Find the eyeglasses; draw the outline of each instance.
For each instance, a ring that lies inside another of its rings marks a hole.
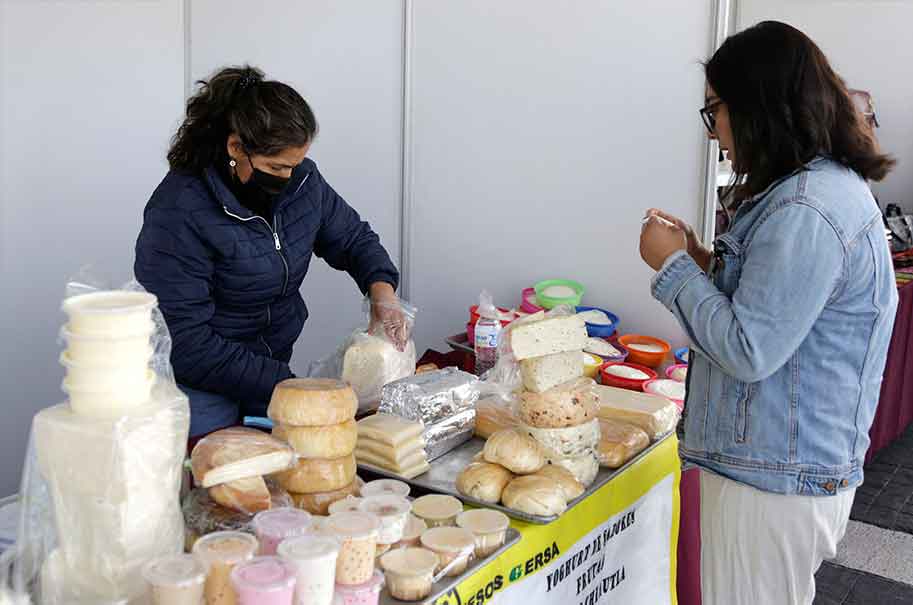
[[[706,128],[711,135],[715,135],[716,121],[716,111],[722,103],[721,99],[703,106],[699,111],[699,113]]]

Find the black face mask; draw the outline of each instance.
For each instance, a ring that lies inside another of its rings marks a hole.
[[[288,185],[290,178],[274,175],[258,169],[251,164],[253,171],[248,183],[252,183],[268,194],[275,197],[281,194]]]
[[[269,214],[276,198],[282,193],[289,183],[290,179],[265,172],[254,167],[248,155],[248,160],[253,172],[246,182],[241,182],[234,174],[232,189],[243,205],[258,215],[265,216]]]

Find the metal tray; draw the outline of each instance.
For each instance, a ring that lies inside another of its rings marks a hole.
[[[359,462],[358,467],[384,477],[400,480],[428,491],[452,495],[463,501],[477,506],[498,510],[515,519],[535,524],[548,524],[558,519],[559,515],[546,516],[529,514],[498,504],[489,503],[462,495],[456,489],[455,480],[461,471],[472,461],[473,457],[483,449],[485,441],[476,437],[434,461],[429,471],[412,479],[405,478],[390,471]],[[569,510],[648,454],[669,436],[670,432],[655,442],[620,468],[614,470],[601,468],[595,480],[580,497],[568,503]]]
[[[431,594],[427,598],[409,603],[415,603],[421,605],[433,605],[437,600],[487,564],[520,541],[522,535],[515,529],[510,526],[507,530],[505,544],[495,552],[483,559],[474,559],[461,575],[454,577],[446,577],[433,585]],[[403,605],[404,602],[396,599],[391,596],[388,589],[384,588],[380,596],[379,605]]]
[[[445,341],[453,350],[459,351],[475,355],[475,351],[473,345],[469,342],[468,333],[464,332],[464,333],[459,334],[446,338]]]

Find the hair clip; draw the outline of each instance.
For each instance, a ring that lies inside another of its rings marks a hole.
[[[241,78],[239,86],[241,90],[243,90],[255,83],[257,79],[253,75],[249,73],[245,73]]]

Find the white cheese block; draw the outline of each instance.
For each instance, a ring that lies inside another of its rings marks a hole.
[[[356,339],[347,349],[343,358],[342,380],[350,384],[362,405],[380,400],[382,389],[388,383],[413,375],[415,371],[416,357],[414,342],[410,340],[404,352],[398,351],[395,346],[385,339],[369,335],[365,335]]]
[[[594,419],[580,425],[567,428],[547,429],[538,428],[524,425],[520,427],[537,441],[545,452],[546,457],[551,458],[572,457],[579,456],[596,448],[600,440],[600,428],[598,419]]]
[[[598,326],[608,326],[612,324],[612,322],[608,316],[603,311],[593,309],[593,310],[584,311],[577,314],[579,316],[587,323]]]
[[[549,464],[563,467],[571,473],[578,482],[587,487],[593,483],[599,471],[599,461],[595,452],[591,450],[579,456],[573,457],[553,458],[548,460]]]
[[[558,385],[582,376],[584,369],[580,351],[572,351],[528,359],[520,361],[521,373],[524,387],[529,391],[540,393]]]
[[[620,365],[616,365],[612,366],[604,367],[604,371],[609,374],[620,377],[633,380],[647,380],[651,377],[642,371],[628,366]]]
[[[370,453],[386,461],[392,465],[401,463],[417,453],[424,453],[424,440],[420,437],[416,437],[396,447],[366,438],[359,439],[357,443],[357,449],[362,452]]]
[[[583,351],[593,354],[606,357],[620,357],[621,353],[618,349],[603,339],[597,338],[588,338]]]
[[[575,315],[553,317],[536,322],[521,324],[511,330],[511,347],[516,359],[522,360],[565,352],[582,350],[586,344],[587,336],[585,322],[579,317]]]
[[[679,417],[679,413],[675,404],[665,397],[606,386],[596,384],[594,391],[598,404],[597,414],[599,418],[625,422],[636,425],[646,431],[652,440],[656,440],[666,433],[674,429]]]
[[[374,414],[358,421],[358,439],[368,439],[398,448],[406,442],[423,435],[424,428],[421,423],[388,414]]]

